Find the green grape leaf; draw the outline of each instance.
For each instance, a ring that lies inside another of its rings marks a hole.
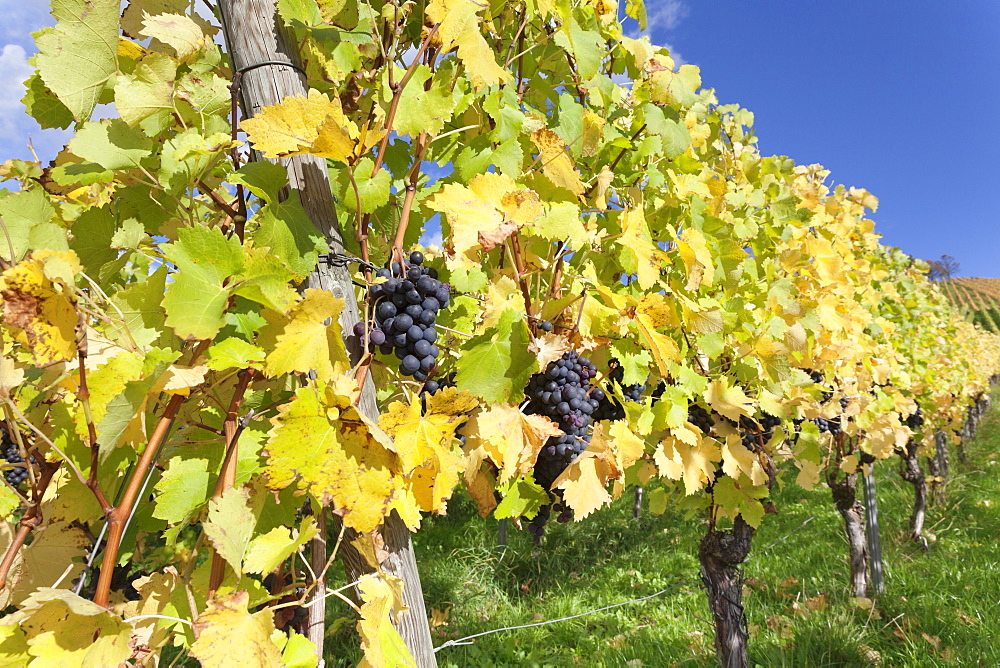
[[[532,519],[543,506],[551,503],[549,493],[528,477],[518,477],[497,489],[503,498],[494,511],[495,515],[498,519],[523,516]]]
[[[768,497],[768,489],[763,485],[754,485],[744,476],[740,476],[738,481],[728,476],[721,476],[715,482],[713,489],[713,498],[718,512],[733,518],[738,514],[751,526],[755,528],[759,527],[766,511],[759,500]]]
[[[243,561],[249,547],[256,523],[256,519],[248,504],[249,500],[248,493],[245,487],[230,487],[223,491],[221,496],[213,499],[209,502],[207,520],[201,525],[216,551],[237,573],[243,572]]]
[[[21,101],[25,106],[25,111],[36,120],[43,129],[57,128],[63,129],[69,126],[74,120],[72,112],[57,98],[53,92],[46,87],[40,76],[36,72],[26,82],[26,92]]]
[[[118,5],[96,0],[59,0],[53,3],[52,14],[58,20],[55,28],[41,32],[35,41],[39,51],[35,59],[39,74],[46,85],[70,111],[76,121],[87,121],[98,103],[105,85],[117,70],[118,34]]]
[[[278,201],[279,191],[288,184],[287,170],[281,165],[265,161],[257,161],[246,164],[227,178],[230,183],[243,185],[256,196],[268,202]]]
[[[386,169],[380,169],[378,173],[372,176],[374,165],[373,159],[364,156],[354,168],[354,178],[352,183],[349,170],[345,167],[340,173],[338,181],[340,186],[339,201],[347,211],[357,212],[359,199],[361,213],[370,213],[389,202],[392,176]]]
[[[14,257],[10,257],[10,246],[6,243],[7,239],[0,236],[0,256],[9,261],[18,261],[24,257],[28,251],[43,248],[54,250],[68,250],[66,230],[54,222],[55,210],[45,192],[39,188],[14,192],[0,190],[0,214],[13,247]]]
[[[507,310],[501,317],[496,328],[470,340],[465,354],[457,360],[456,384],[458,388],[480,397],[490,403],[518,400],[528,377],[537,370],[537,360],[527,349],[529,335],[525,322],[519,319],[516,310]]]
[[[196,509],[207,501],[212,496],[214,476],[209,473],[209,461],[202,458],[186,458],[174,457],[170,461],[166,470],[155,486],[155,490],[159,493],[154,502],[153,517],[165,520],[172,525],[184,521]]]
[[[139,167],[142,160],[152,154],[152,142],[141,129],[130,128],[122,119],[105,120],[84,123],[69,144],[69,151],[87,161],[95,163],[108,170],[119,170]]]
[[[265,352],[260,348],[242,339],[231,337],[223,340],[209,347],[206,353],[208,359],[207,366],[211,369],[219,371],[232,368],[241,369],[262,366],[265,359]]]
[[[297,192],[293,192],[284,202],[268,204],[258,215],[259,228],[254,236],[254,243],[259,248],[270,248],[272,254],[279,258],[299,277],[303,277],[316,268],[319,253],[327,252],[325,243],[322,236],[312,223],[303,208]]]
[[[224,325],[224,313],[231,291],[226,280],[244,268],[244,255],[238,239],[225,237],[220,230],[198,226],[178,230],[178,241],[163,247],[164,256],[176,265],[178,271],[173,276],[174,280],[168,286],[162,303],[167,315],[166,322],[181,339],[212,339]]]

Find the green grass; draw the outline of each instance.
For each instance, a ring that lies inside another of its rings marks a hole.
[[[852,600],[847,589],[847,546],[840,519],[824,486],[807,493],[791,485],[775,493],[778,515],[768,515],[754,538],[754,549],[743,570],[748,579],[744,599],[749,621],[752,666],[875,666],[998,665],[1000,657],[1000,575],[997,542],[1000,532],[1000,416],[991,410],[974,441],[966,446],[970,463],[961,465],[953,451],[951,479],[944,485],[943,498],[929,507],[926,526],[933,539],[927,552],[906,538],[913,488],[900,479],[891,460],[876,469],[887,590],[866,607]],[[414,540],[427,607],[449,611],[447,624],[433,629],[434,644],[493,629],[564,617],[676,587],[661,596],[587,616],[540,627],[500,632],[476,639],[474,644],[444,648],[437,654],[441,666],[715,666],[711,620],[698,578],[697,544],[705,528],[676,512],[631,518],[631,490],[615,504],[580,523],[550,523],[543,546],[535,548],[528,534],[511,528],[508,548],[502,559],[496,555],[497,521],[478,519],[473,503],[462,497],[452,502],[448,516],[429,519]],[[333,635],[332,644],[349,648],[357,641],[346,622]],[[350,654],[331,658],[330,665],[353,665],[359,656]]]

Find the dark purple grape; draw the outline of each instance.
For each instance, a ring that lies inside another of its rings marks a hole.
[[[433,346],[431,343],[421,338],[421,339],[415,342],[413,346],[413,349],[416,355],[423,357],[429,355],[430,351]]]
[[[428,355],[421,358],[420,362],[421,370],[428,372],[435,367],[436,363],[436,358],[432,356]]]
[[[366,330],[366,326],[364,322],[356,322],[353,327],[353,332],[355,336],[360,337],[364,336]]]
[[[404,312],[408,315],[416,321],[421,315],[424,312],[422,307],[418,304],[412,304],[407,306]]]
[[[386,342],[386,337],[383,331],[379,329],[375,329],[370,332],[369,336],[369,340],[373,345],[380,346]]]
[[[407,355],[401,360],[400,367],[401,372],[406,375],[411,375],[420,369],[420,362],[417,357],[411,355]]]
[[[437,338],[436,330],[432,327],[427,327],[429,328],[424,331],[423,338],[429,342],[434,343]]]
[[[407,331],[407,336],[409,341],[415,342],[419,340],[423,340],[424,331],[419,325],[413,324]]]
[[[429,326],[434,324],[436,320],[436,313],[433,311],[423,310],[420,315],[418,319],[420,323]]]
[[[414,324],[411,316],[405,313],[401,313],[395,317],[393,325],[396,331],[405,333]]]
[[[437,311],[440,307],[440,302],[436,298],[432,297],[426,297],[421,303],[422,309],[429,311]]]
[[[424,258],[423,254],[419,251],[412,251],[409,256],[409,260],[411,264],[418,265],[422,265]]]
[[[553,331],[553,324],[548,321],[542,321],[539,325],[539,329],[544,332],[549,332]]]

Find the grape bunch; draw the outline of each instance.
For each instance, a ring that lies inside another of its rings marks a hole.
[[[746,416],[740,416],[738,425],[743,446],[752,451],[756,451],[760,443],[768,443],[772,437],[774,429],[780,425],[782,419],[764,412],[758,421]],[[737,426],[737,423],[727,419],[732,425]],[[758,435],[760,439],[758,442]]]
[[[841,425],[840,418],[828,419],[819,417],[812,420],[817,426],[821,434],[829,432],[830,434],[835,436],[841,432]]]
[[[17,487],[29,479],[28,469],[24,464],[25,460],[21,455],[17,445],[11,439],[6,430],[0,430],[2,433],[2,438],[3,456],[7,463],[12,464],[21,464],[21,466],[4,470],[4,478],[12,487]],[[34,463],[34,456],[32,459]]]
[[[524,413],[547,416],[556,421],[564,435],[548,439],[540,451],[534,470],[535,481],[547,490],[569,464],[589,445],[591,416],[599,404],[599,400],[587,394],[592,390],[590,382],[598,373],[588,358],[581,357],[574,351],[568,351],[559,359],[549,363],[544,372],[535,374],[530,378],[525,391],[528,401]],[[540,538],[552,509],[546,505],[528,525],[528,529],[536,538]],[[561,509],[560,520],[565,521],[570,518],[569,510],[559,505]]]
[[[369,328],[364,322],[355,326],[355,334],[361,337],[367,333],[369,342],[378,348],[383,355],[395,354],[399,362],[400,373],[421,382],[426,381],[430,372],[436,367],[439,350],[435,344],[437,333],[434,326],[439,309],[447,307],[450,301],[450,285],[437,280],[437,272],[434,268],[423,266],[423,254],[416,250],[409,255],[409,266],[393,261],[389,268],[378,270],[377,276],[386,280],[369,288],[369,297],[374,309],[374,327]]]
[[[916,411],[905,418],[905,422],[906,426],[912,429],[917,429],[924,424],[924,419],[921,408],[918,403]]]
[[[614,397],[609,395],[599,388],[591,391],[591,396],[599,401],[598,406],[593,415],[594,421],[608,420],[615,421],[625,419],[625,408]],[[612,358],[609,362],[608,380],[621,388],[622,394],[627,401],[640,403],[642,395],[646,388],[645,385],[639,384],[623,386],[624,370],[617,359]]]
[[[699,404],[691,404],[688,408],[688,421],[699,428],[705,434],[709,434],[714,426],[715,423],[709,411]]]

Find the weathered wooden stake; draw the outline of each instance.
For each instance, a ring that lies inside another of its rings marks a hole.
[[[254,116],[262,107],[276,104],[288,96],[306,96],[305,76],[289,65],[270,64],[245,70],[252,66],[275,61],[300,66],[296,48],[276,18],[274,0],[220,0],[218,4],[233,72],[243,72],[240,89],[244,116]],[[393,513],[385,521],[380,531],[389,557],[380,565],[385,573],[402,579],[404,583],[403,601],[410,613],[398,616],[394,623],[420,667],[436,665],[423,596],[409,532],[397,514]],[[332,253],[342,253],[344,249],[334,210],[330,180],[325,159],[307,155],[299,155],[280,161],[288,170],[290,188],[298,193],[312,222],[324,234]],[[350,272],[347,268],[322,265],[307,279],[307,286],[328,290],[345,302],[340,322],[346,333],[360,320]],[[356,580],[373,570],[349,542],[357,535],[346,530],[340,550],[348,580]],[[317,646],[321,663],[325,632],[324,605],[318,598],[325,592],[324,583],[313,593],[318,602],[309,609],[309,637]],[[367,416],[377,418],[378,412],[373,383],[368,375],[358,406]],[[320,533],[310,546],[312,564],[322,564],[326,558],[325,533]],[[356,362],[360,353],[356,342],[348,338],[348,349]],[[339,518],[334,514],[329,530],[339,532]]]
[[[876,493],[876,485],[873,470],[874,464],[869,464],[867,475],[863,475],[863,489],[866,517],[866,534],[869,559],[870,583],[875,593],[884,593],[885,586],[879,527],[879,523]]]

